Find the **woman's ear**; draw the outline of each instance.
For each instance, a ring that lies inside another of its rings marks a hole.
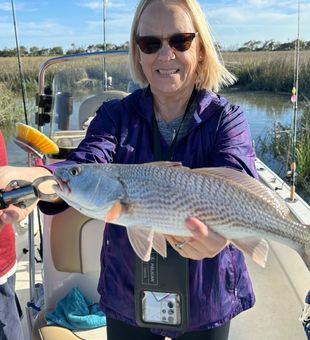
[[[199,53],[199,61],[203,61],[205,57],[205,52],[203,48],[201,47],[200,46]]]

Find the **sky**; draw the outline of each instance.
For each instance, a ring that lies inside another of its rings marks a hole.
[[[57,46],[62,46],[65,50],[71,48],[73,43],[76,47],[88,48],[86,46],[99,44],[103,42],[103,0],[14,0],[16,23],[19,45],[27,47],[51,48]],[[224,48],[236,49],[249,40],[267,41],[272,39],[281,43],[294,40],[297,36],[297,18],[298,0],[199,0],[209,22],[214,39],[218,43]],[[122,44],[129,40],[130,27],[138,0],[108,0],[106,7],[106,43]],[[15,41],[12,11],[12,1],[0,0],[0,49],[9,48],[15,48]],[[300,0],[300,39],[310,41],[310,0]]]

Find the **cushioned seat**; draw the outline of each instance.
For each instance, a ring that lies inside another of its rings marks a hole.
[[[44,248],[44,295],[45,309],[40,312],[36,318],[32,330],[32,340],[72,340],[81,339],[94,340],[98,339],[102,340],[106,339],[106,332],[104,327],[82,331],[74,332],[68,329],[54,325],[47,325],[45,319],[45,314],[47,310],[53,310],[58,302],[74,287],[78,287],[90,301],[99,302],[99,297],[97,290],[97,286],[100,270],[100,252],[102,245],[102,241],[105,222],[88,218],[72,208],[68,208],[67,210],[54,216],[45,216],[43,244]]]
[[[106,327],[102,327],[90,330],[84,331],[78,331],[74,332],[65,328],[56,326],[47,326],[45,320],[44,316],[46,311],[41,311],[35,321],[32,334],[32,340],[76,340],[80,339],[95,340],[106,340]]]

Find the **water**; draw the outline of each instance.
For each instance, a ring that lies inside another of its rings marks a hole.
[[[281,123],[282,125],[291,126],[293,108],[289,95],[282,95],[265,92],[239,92],[228,92],[223,95],[233,103],[241,106],[245,113],[249,122],[251,131],[252,139],[256,142],[267,134],[273,132],[274,125],[277,123]]]

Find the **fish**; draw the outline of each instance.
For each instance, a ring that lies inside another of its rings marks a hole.
[[[113,163],[103,164],[93,163],[64,166],[57,168],[53,174],[57,183],[54,189],[58,196],[86,216],[126,227],[129,240],[136,254],[144,261],[149,261],[152,248],[164,257],[167,253],[165,234],[189,237],[193,236],[190,230],[186,227],[185,222],[188,217],[194,217],[200,220],[215,232],[224,237],[250,256],[255,262],[264,268],[269,250],[268,239],[282,243],[297,251],[310,271],[310,226],[294,221],[290,218],[290,212],[284,201],[280,200],[275,193],[261,182],[245,173],[229,167],[214,167],[190,169],[177,162],[155,162],[140,164],[117,164]]]

